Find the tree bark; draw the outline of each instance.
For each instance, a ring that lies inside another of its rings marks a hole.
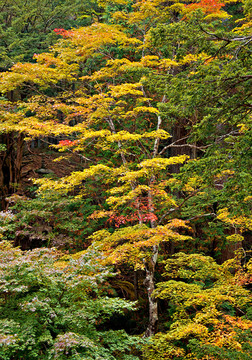
[[[7,203],[5,198],[9,196],[18,191],[18,187],[20,184],[21,178],[22,162],[24,142],[24,137],[22,134],[8,133],[1,136],[1,143],[6,146],[6,150],[1,153],[0,160],[0,185],[1,207],[2,210],[6,209]]]
[[[155,283],[154,278],[155,268],[157,260],[158,254],[158,246],[154,246],[153,249],[153,253],[149,267],[146,263],[145,267],[146,273],[145,285],[147,289],[148,298],[149,302],[149,321],[148,326],[145,332],[145,337],[149,337],[155,334],[157,328],[158,318],[158,306],[157,299],[153,297],[153,293],[155,289]]]

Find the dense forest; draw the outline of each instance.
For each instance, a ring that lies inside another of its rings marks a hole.
[[[0,205],[0,360],[82,359],[87,360],[252,360],[252,139],[251,124],[252,0],[50,0],[0,0]]]

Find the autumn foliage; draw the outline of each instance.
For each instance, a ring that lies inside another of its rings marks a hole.
[[[218,0],[202,0],[199,2],[186,5],[185,6],[186,10],[189,11],[193,11],[197,9],[201,9],[205,14],[209,14],[218,13],[220,12],[221,8],[225,6],[225,4]]]
[[[0,232],[1,236],[0,249],[1,262],[0,306],[3,311],[0,316],[0,351],[4,360],[29,359],[71,359],[132,360],[203,359],[220,360],[249,359],[251,352],[251,199],[251,57],[249,46],[251,42],[251,9],[247,0],[242,14],[242,4],[207,0],[197,2],[129,1],[119,0],[112,3],[105,0],[96,5],[89,22],[75,27],[59,25],[51,35],[57,38],[47,52],[36,52],[30,62],[16,61],[10,69],[0,73],[0,135],[0,186],[3,209],[0,213]],[[40,157],[39,165],[26,167],[33,155]]]

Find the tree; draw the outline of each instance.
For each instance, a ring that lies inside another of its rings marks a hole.
[[[0,34],[0,71],[6,71],[16,63],[22,61],[26,62],[33,61],[34,54],[38,54],[45,51],[57,40],[58,36],[52,29],[64,26],[67,30],[74,26],[86,25],[91,23],[99,17],[102,11],[95,1],[85,2],[77,0],[73,1],[66,0],[54,1],[41,0],[37,1],[20,1],[8,0],[6,1],[0,1],[0,19],[1,23]],[[2,146],[0,161],[0,177],[1,199],[1,208],[5,209],[6,205],[5,198],[15,192],[20,190],[22,166],[22,157],[24,149],[24,139],[21,133],[18,134],[13,131],[8,131],[8,134],[1,132],[0,139]],[[16,102],[29,96],[29,90],[27,89],[22,93],[17,87],[14,90],[10,89],[6,94],[7,99],[12,102]],[[7,109],[13,108],[15,114],[16,105],[12,106],[8,104]]]
[[[112,167],[100,164],[92,166],[81,172],[74,173],[64,180],[64,185],[58,184],[58,189],[64,189],[66,184],[67,192],[94,175],[106,177],[108,183],[114,184],[117,176],[121,175],[123,187],[111,189],[111,193],[120,193],[118,198],[111,195],[107,202],[113,204],[115,208],[136,202],[137,215],[135,221],[141,225],[144,221],[150,222],[152,229],[156,228],[156,216],[154,212],[154,206],[159,200],[174,203],[173,199],[164,191],[165,183],[155,185],[155,181],[168,166],[186,161],[186,156],[174,157],[167,159],[158,158],[160,139],[165,139],[170,136],[166,131],[161,129],[161,120],[158,110],[152,106],[146,97],[143,85],[137,82],[125,83],[124,79],[120,83],[110,87],[106,86],[105,90],[87,98],[83,96],[72,99],[81,105],[82,115],[86,116],[85,122],[72,126],[62,125],[56,129],[52,122],[39,126],[40,116],[44,117],[43,108],[38,109],[38,103],[28,105],[30,110],[36,110],[36,114],[30,122],[31,126],[27,133],[32,133],[38,125],[42,132],[64,133],[69,134],[78,132],[79,142],[77,138],[73,143],[75,147],[80,141],[79,150],[85,147],[86,141],[97,141],[96,148],[106,148],[111,154],[115,153],[115,160],[117,167],[114,172]],[[33,64],[34,76],[31,72],[31,66],[17,64],[6,80],[22,84],[25,81],[31,81],[43,86],[48,86],[49,76],[52,84],[59,82],[59,77],[74,81],[75,64],[67,64],[70,55],[72,61],[76,55],[84,61],[103,46],[112,44],[116,41],[125,46],[129,44],[137,45],[140,41],[128,37],[115,27],[100,24],[96,24],[89,28],[67,31],[62,34],[66,37],[66,41],[57,44],[53,49],[61,54],[61,58],[54,58],[49,54],[37,56],[38,64]],[[164,236],[159,235],[153,244],[153,236],[143,247],[152,247],[152,255],[142,259],[142,264],[146,271],[146,285],[149,292],[150,312],[150,325],[147,332],[149,336],[154,332],[157,320],[157,304],[152,301],[152,293],[154,289],[154,275],[157,258],[159,242],[164,240]],[[150,115],[156,123],[156,129],[146,129],[146,131],[132,132],[126,130],[132,118],[141,113]],[[103,83],[103,78],[112,75],[115,80],[116,70],[111,74],[111,67],[117,66],[118,60],[110,61],[110,67],[102,69],[86,78],[89,82],[98,79]],[[132,142],[137,144],[136,151],[141,144],[143,155],[136,154],[138,162],[127,159],[127,153],[132,147]],[[140,66],[141,73],[148,66],[155,65],[155,59],[146,57],[140,64],[133,64],[137,71]],[[55,181],[46,180],[43,188],[55,186]],[[71,141],[60,142],[59,147],[63,148],[71,146]],[[166,241],[172,236],[179,237],[168,229]],[[60,110],[69,111],[69,106],[62,104]],[[131,97],[129,105],[123,100]],[[118,115],[125,122],[120,125]],[[37,70],[39,66],[41,75],[37,77]],[[76,112],[76,108],[70,105],[70,110]],[[143,207],[141,203],[142,198],[146,203]],[[142,144],[141,139],[146,140],[146,145]],[[162,233],[162,229],[158,228],[157,233]],[[178,226],[184,226],[183,222],[179,222]],[[122,191],[126,192],[124,196],[120,196]],[[148,154],[147,159],[142,161],[146,155],[143,154]],[[48,67],[53,62],[54,68]],[[17,126],[22,126],[22,119]],[[99,127],[95,132],[93,127],[97,127]],[[130,60],[127,65],[131,66]],[[64,46],[69,43],[69,47]]]
[[[84,2],[76,0],[74,1],[63,0],[59,1],[49,1],[45,0],[35,1],[17,1],[9,0],[7,1],[0,1],[1,15],[0,13],[1,25],[0,56],[0,69],[5,70],[12,66],[14,63],[22,61],[31,61],[33,57],[34,53],[40,53],[47,50],[55,41],[57,37],[53,32],[54,28],[62,27],[69,29],[73,26],[87,25],[94,21],[98,17],[101,10],[95,1]]]
[[[223,19],[228,15],[220,11],[220,4],[216,2],[201,2],[201,10],[179,4],[180,11],[176,18],[170,13],[170,24],[165,24],[159,18],[144,36],[133,37],[120,26],[96,23],[88,27],[69,30],[56,30],[64,37],[47,53],[36,55],[36,64],[16,64],[11,71],[3,75],[1,88],[3,92],[28,85],[41,94],[18,105],[17,113],[5,112],[5,123],[30,137],[53,135],[66,136],[56,147],[59,151],[74,151],[80,153],[85,161],[84,169],[59,180],[42,179],[38,181],[41,193],[55,191],[65,195],[73,193],[88,197],[85,185],[90,180],[98,190],[103,185],[104,195],[100,204],[101,212],[94,213],[94,218],[107,217],[109,223],[122,227],[117,231],[107,231],[94,234],[91,238],[98,240],[112,262],[117,263],[129,259],[128,263],[145,270],[149,305],[150,320],[146,335],[154,334],[157,321],[157,303],[153,296],[155,271],[159,249],[164,241],[189,240],[190,230],[189,221],[194,227],[198,220],[206,217],[207,234],[210,238],[210,224],[214,222],[220,225],[222,219],[217,216],[215,206],[221,211],[225,202],[231,208],[230,200],[236,198],[236,188],[243,205],[248,199],[247,187],[243,185],[237,165],[241,160],[236,151],[240,145],[245,151],[250,134],[249,121],[249,73],[248,44],[251,38],[245,25],[233,31],[223,29]],[[247,205],[237,208],[249,224]],[[247,157],[244,162],[245,176],[250,179]],[[220,178],[225,192],[220,191],[216,183]],[[63,115],[60,122],[56,115],[59,110]],[[149,21],[149,11],[143,21]],[[32,115],[27,118],[27,110]],[[181,172],[177,177],[173,172]]]
[[[97,262],[93,262],[94,254],[76,254],[72,256],[67,255],[55,249],[39,249],[23,252],[18,248],[14,248],[6,241],[0,241],[0,256],[1,260],[0,271],[1,280],[0,299],[1,314],[0,319],[1,326],[0,335],[0,355],[2,359],[74,359],[78,358],[93,359],[138,359],[139,347],[142,340],[136,337],[127,335],[123,330],[106,330],[103,325],[116,313],[122,314],[126,311],[134,309],[135,304],[112,296],[108,287],[107,278],[113,275]]]
[[[154,295],[166,301],[172,316],[166,332],[157,334],[146,348],[146,359],[209,359],[249,359],[251,351],[251,338],[252,320],[247,318],[251,304],[251,292],[244,287],[249,277],[251,282],[250,263],[246,270],[240,266],[238,258],[226,262],[219,266],[212,258],[197,254],[178,253],[170,259],[165,261],[165,276],[167,280],[158,284]],[[235,268],[239,270],[235,276],[230,272]],[[241,281],[242,277],[246,281]]]
[[[13,241],[14,246],[19,246],[23,250],[27,250],[42,247],[55,247],[73,252],[80,251],[87,248],[90,243],[87,239],[94,231],[102,227],[105,221],[100,221],[98,225],[88,217],[99,208],[96,202],[91,196],[93,188],[89,187],[90,198],[86,200],[60,196],[56,193],[54,196],[50,196],[49,199],[45,196],[37,196],[33,199],[15,194],[7,198],[9,206],[9,210],[0,212],[0,226],[3,237]]]

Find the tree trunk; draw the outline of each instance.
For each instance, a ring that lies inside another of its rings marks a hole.
[[[158,252],[158,246],[154,246],[153,249],[153,253],[150,266],[146,265],[145,266],[146,270],[146,274],[145,285],[147,289],[148,298],[149,302],[149,321],[148,326],[145,332],[145,337],[149,337],[155,334],[157,328],[158,316],[158,306],[157,299],[153,297],[153,293],[155,289],[155,285],[154,278],[155,268],[157,260]]]
[[[9,196],[18,191],[18,186],[20,185],[21,177],[22,162],[24,141],[24,136],[21,134],[8,133],[1,136],[1,143],[6,146],[6,150],[1,153],[0,160],[0,185],[1,207],[3,209],[5,209],[7,204],[5,199]]]
[[[139,293],[138,278],[138,272],[136,269],[134,272],[134,287],[135,297],[138,301],[139,297]]]

